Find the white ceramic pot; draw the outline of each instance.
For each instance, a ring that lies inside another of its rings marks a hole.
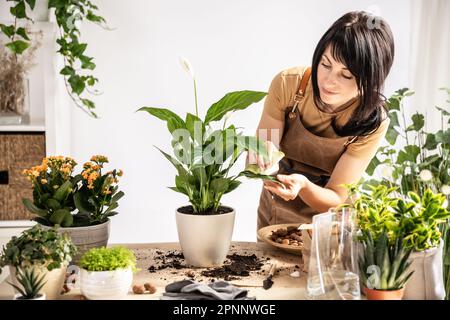
[[[63,234],[64,233],[68,234],[77,248],[78,252],[76,256],[72,258],[72,263],[77,264],[82,254],[88,250],[92,248],[97,247],[107,246],[108,241],[110,232],[110,219],[108,221],[102,224],[90,226],[82,227],[71,227],[65,228],[61,227],[57,229],[59,233]],[[45,229],[50,229],[51,227],[41,225]]]
[[[39,294],[36,298],[30,299],[24,299],[22,295],[19,293],[18,293],[14,295],[13,300],[46,300],[46,295],[45,293]]]
[[[61,296],[61,291],[63,290],[63,286],[65,281],[66,273],[67,268],[65,266],[60,268],[49,271],[45,268],[36,268],[37,273],[39,277],[43,273],[45,273],[45,280],[46,282],[40,291],[46,295],[46,299],[51,300],[58,300]],[[15,268],[9,265],[9,270],[12,283],[20,287],[20,284],[17,282]],[[17,290],[14,290],[17,294]]]
[[[111,271],[88,271],[84,269],[81,269],[80,280],[80,285],[81,293],[87,298],[91,300],[97,300],[120,299],[126,296],[131,286],[133,278],[133,275],[131,267],[124,269],[119,269]]]
[[[410,256],[412,263],[410,269],[415,271],[406,284],[403,300],[443,300],[445,297],[445,292],[443,276],[443,241],[441,240],[440,246],[419,252],[413,251]]]
[[[187,264],[196,267],[210,267],[222,265],[229,251],[234,227],[235,215],[234,208],[231,212],[223,214],[212,215],[187,214],[176,211],[176,221],[179,240],[182,251]]]

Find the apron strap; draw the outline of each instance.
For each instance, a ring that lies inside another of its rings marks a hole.
[[[352,136],[354,137],[349,137],[345,144],[344,145],[345,148],[347,148],[349,144],[350,144],[356,141],[358,137],[359,136]]]
[[[294,97],[294,105],[289,113],[289,117],[290,119],[295,118],[295,108],[296,110],[298,104],[303,98],[305,93],[306,87],[310,77],[311,73],[311,67],[309,67],[304,70],[300,84],[299,89],[299,90]]]

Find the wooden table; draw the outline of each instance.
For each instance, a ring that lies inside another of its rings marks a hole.
[[[248,290],[248,296],[256,297],[259,301],[261,299],[292,300],[305,299],[306,274],[301,271],[303,267],[301,257],[288,253],[264,243],[256,242],[233,242],[230,249],[230,254],[236,253],[241,254],[254,254],[265,262],[261,272],[251,272],[249,277],[242,277],[238,280],[232,280],[231,283]],[[180,250],[179,243],[152,243],[150,244],[122,244],[122,246],[128,247],[134,251],[138,259],[137,264],[139,271],[134,275],[133,284],[144,284],[146,281],[152,283],[157,289],[156,294],[134,294],[130,291],[124,299],[148,299],[150,300],[159,299],[164,291],[165,286],[172,282],[189,278],[186,274],[191,269],[195,276],[194,281],[205,283],[209,283],[211,278],[202,276],[200,272],[206,269],[197,268],[179,269],[169,268],[151,273],[148,271],[148,267],[157,263],[154,258],[157,254],[157,251],[164,252],[175,250]],[[273,278],[273,285],[269,290],[265,290],[262,286],[263,281],[266,277],[270,268],[272,262],[276,262],[278,267],[277,271]],[[4,281],[0,283],[0,299],[11,299],[13,295],[13,289]],[[82,298],[79,289],[75,288],[63,295],[61,299],[73,300]],[[290,275],[295,271],[300,271],[300,277],[297,278]],[[6,280],[10,280],[8,275]]]

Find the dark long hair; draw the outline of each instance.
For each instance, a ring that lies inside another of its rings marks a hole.
[[[344,64],[355,78],[360,96],[360,104],[354,111],[348,122],[341,127],[336,124],[336,118],[331,122],[336,133],[341,136],[367,135],[376,130],[384,119],[385,99],[382,93],[384,82],[392,66],[394,55],[394,42],[392,33],[388,24],[381,18],[362,11],[348,12],[337,20],[327,31],[320,40],[314,52],[312,64],[312,81],[315,104],[322,103],[317,82],[317,68],[324,52],[329,45],[334,59]]]

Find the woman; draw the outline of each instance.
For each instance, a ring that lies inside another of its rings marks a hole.
[[[279,163],[278,179],[283,185],[265,181],[261,195],[258,211],[258,229],[268,225],[284,223],[310,223],[314,214],[323,212],[346,201],[348,197],[346,190],[342,185],[358,181],[375,154],[388,128],[389,122],[385,108],[382,92],[384,82],[392,65],[394,54],[394,43],[392,33],[386,21],[363,12],[350,12],[338,19],[321,38],[314,52],[311,68],[296,67],[285,70],[276,75],[270,86],[257,132],[258,137],[265,140],[269,151],[279,148],[286,155]],[[248,160],[264,169],[273,166],[269,158],[268,163],[251,153]]]

